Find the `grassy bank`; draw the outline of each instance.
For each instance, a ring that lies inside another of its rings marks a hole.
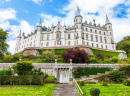
[[[94,55],[96,55],[100,53],[101,54],[105,56],[105,57],[109,57],[110,56],[111,57],[116,56],[117,58],[120,53],[121,52],[115,52],[105,51],[101,50],[91,49]]]
[[[52,96],[53,95],[54,85],[55,84],[46,84],[43,86],[0,86],[0,96]]]
[[[125,86],[121,84],[113,84],[106,86],[102,86],[98,84],[88,84],[84,86],[80,86],[80,87],[85,95],[86,96],[91,96],[90,93],[90,89],[93,87],[99,88],[100,90],[100,96],[130,96],[130,87],[129,86]]]

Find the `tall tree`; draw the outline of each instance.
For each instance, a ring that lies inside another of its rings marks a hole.
[[[116,47],[118,51],[119,50],[123,50],[127,52],[127,54],[130,54],[130,36],[127,36],[122,39],[122,40],[118,42]]]
[[[6,40],[8,36],[8,35],[7,31],[5,31],[2,29],[0,29],[0,59],[2,59],[7,52],[7,50],[9,46],[6,42]]]

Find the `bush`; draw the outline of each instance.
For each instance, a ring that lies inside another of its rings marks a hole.
[[[90,63],[99,63],[100,62],[99,59],[98,59],[94,57],[90,58]]]
[[[11,69],[3,69],[1,70],[0,71],[0,75],[11,75]]]
[[[123,81],[123,85],[128,86],[130,86],[130,80],[127,80],[127,79]]]
[[[57,61],[59,63],[63,63],[63,58],[58,58]]]
[[[108,82],[102,81],[101,85],[104,86],[108,86],[107,83]]]
[[[99,96],[100,94],[100,90],[98,88],[94,88],[94,87],[90,89],[90,95],[93,96]]]
[[[119,59],[117,58],[119,57],[114,57],[116,56],[112,57],[113,58],[109,61],[116,63],[117,63]]]
[[[18,61],[19,61],[20,57],[20,55],[18,54],[14,54],[12,60],[13,64],[14,63]]]
[[[65,63],[70,63],[70,59],[72,59],[72,62],[75,63],[89,63],[89,58],[87,53],[83,50],[81,50],[77,47],[73,48],[70,48],[66,51],[68,52],[63,52],[62,56],[64,64]]]
[[[11,55],[9,56],[4,56],[3,62],[6,63],[13,63],[13,56]]]
[[[33,62],[25,61],[21,61],[23,62],[18,62],[15,64],[13,66],[14,71],[19,75],[26,75],[31,71],[32,71],[33,66],[32,63]]]
[[[84,86],[85,84],[85,82],[84,81],[80,81],[77,83],[81,86]]]
[[[122,65],[119,67],[119,71],[121,71],[125,73],[126,76],[127,74],[130,78],[130,65]]]
[[[110,63],[110,60],[106,59],[105,58],[103,62],[102,60],[102,63]]]
[[[73,72],[74,78],[81,78],[79,77],[84,75],[84,71],[82,67],[79,67],[75,68]]]
[[[44,74],[41,70],[41,68],[37,68],[39,69],[35,69],[28,74],[30,75],[44,75]]]
[[[53,83],[57,84],[57,81],[55,80],[49,80],[45,79],[44,81],[45,85],[47,83]]]
[[[116,83],[122,83],[122,82],[126,77],[124,74],[124,72],[120,72],[117,70],[112,70],[108,75],[109,79],[115,82]]]
[[[104,56],[103,55],[99,53],[99,54],[96,55],[96,57],[103,61],[104,60]]]
[[[130,60],[130,54],[127,54],[127,56]]]
[[[48,75],[47,80],[55,80],[55,77],[53,76],[49,76]]]

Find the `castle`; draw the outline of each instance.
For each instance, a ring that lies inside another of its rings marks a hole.
[[[80,7],[77,7],[77,11],[76,15],[74,19],[74,25],[71,27],[67,27],[64,23],[64,26],[61,25],[60,22],[55,26],[52,25],[51,28],[49,26],[48,28],[44,26],[44,27],[42,26],[41,21],[41,19],[39,24],[34,32],[32,32],[26,36],[24,32],[21,37],[21,31],[18,36],[17,39],[15,51],[15,53],[18,53],[23,51],[24,49],[29,48],[40,48],[38,49],[47,48],[54,48],[59,47],[57,48],[71,47],[82,46],[90,48],[96,48],[100,49],[113,51],[116,50],[116,46],[114,42],[112,25],[109,20],[106,14],[106,20],[105,25],[101,26],[100,24],[98,25],[95,24],[95,20],[94,19],[92,24],[92,22],[88,23],[86,20],[83,24],[82,18],[83,20],[83,18],[80,13],[79,8]]]

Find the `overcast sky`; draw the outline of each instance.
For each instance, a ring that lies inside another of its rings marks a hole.
[[[7,42],[10,45],[9,50],[10,52],[14,53],[16,42],[16,38],[18,35],[20,31],[25,32],[25,35],[34,31],[36,28],[40,20],[41,17],[42,21],[42,25],[47,27],[51,27],[53,22],[54,26],[55,25],[60,21],[63,26],[65,21],[67,26],[72,26],[74,23],[74,17],[76,13],[77,8],[77,4],[79,6],[81,13],[83,17],[83,23],[86,19],[88,23],[94,19],[96,20],[96,24],[101,24],[101,25],[105,24],[105,16],[107,12],[107,14],[109,19],[113,26],[114,40],[116,42],[120,41],[124,36],[130,35],[130,0],[0,0],[0,28],[4,29],[9,31],[9,36]]]

